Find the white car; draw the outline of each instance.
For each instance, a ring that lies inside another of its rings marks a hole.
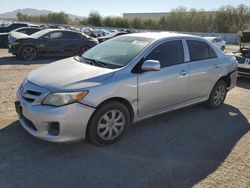
[[[223,51],[225,50],[226,43],[227,42],[222,39],[218,37],[203,37],[206,39],[211,42]]]
[[[108,40],[92,48],[81,56],[67,58],[45,66],[31,72],[18,89],[17,93],[16,110],[19,115],[19,119],[23,127],[31,134],[38,138],[54,142],[61,142],[74,141],[86,138],[93,143],[100,145],[110,144],[120,139],[127,130],[130,124],[156,115],[199,103],[204,102],[211,108],[217,108],[222,105],[226,97],[227,92],[236,85],[237,75],[237,62],[234,56],[224,54],[221,50],[201,37],[182,34],[160,32],[158,33],[137,33],[119,36]]]

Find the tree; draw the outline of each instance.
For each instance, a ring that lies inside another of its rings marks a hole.
[[[86,22],[90,25],[95,26],[102,26],[102,18],[100,14],[98,13],[100,12],[95,11],[91,11],[88,17],[88,21]]]

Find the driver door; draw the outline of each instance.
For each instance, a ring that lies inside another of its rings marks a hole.
[[[146,116],[155,113],[163,111],[166,109],[183,104],[186,102],[188,90],[189,70],[188,64],[184,62],[184,58],[183,45],[181,40],[175,40],[171,41],[168,41],[161,44],[157,47],[147,56],[145,60],[156,60],[160,62],[161,66],[160,71],[148,71],[138,74],[138,93],[139,115],[141,117]]]
[[[54,31],[56,32],[51,32],[47,34],[46,34],[39,39],[39,54],[42,56],[60,56],[64,55],[64,43],[61,31]]]

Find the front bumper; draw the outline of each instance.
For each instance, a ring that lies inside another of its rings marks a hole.
[[[95,109],[91,107],[79,103],[75,103],[67,105],[60,107],[55,107],[43,105],[35,105],[26,101],[20,94],[18,89],[17,96],[17,101],[16,105],[17,111],[19,115],[19,120],[24,129],[34,136],[41,139],[48,141],[55,142],[67,142],[80,140],[85,138],[87,125],[90,118]]]
[[[230,74],[230,78],[231,82],[230,85],[229,90],[233,89],[236,85],[237,83],[238,71],[236,67],[235,71],[231,72]]]
[[[9,44],[8,47],[9,51],[8,49],[9,53],[13,53],[11,54],[18,56],[19,48],[19,46],[17,45],[13,45]]]
[[[250,77],[250,64],[239,64],[238,67],[238,75],[241,77]]]

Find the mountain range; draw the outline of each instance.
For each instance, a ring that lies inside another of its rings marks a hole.
[[[53,13],[53,11],[43,9],[41,10],[29,8],[24,8],[26,9],[19,9],[9,12],[2,13],[0,14],[0,18],[16,18],[17,13],[19,12],[23,14],[26,14],[30,16],[34,16],[45,15],[51,13]],[[74,19],[79,19],[83,18],[83,17],[71,14],[69,14],[67,13],[71,19],[76,20]]]

